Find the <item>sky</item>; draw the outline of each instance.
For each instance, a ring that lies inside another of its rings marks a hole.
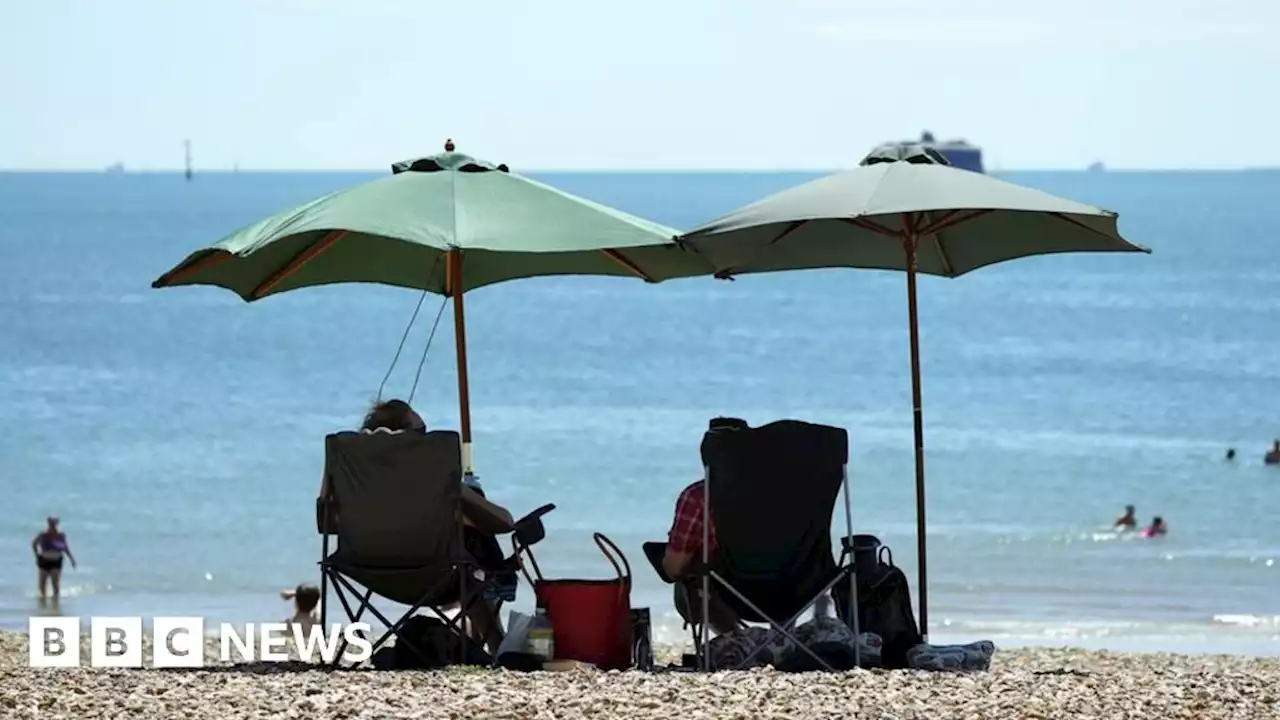
[[[180,169],[184,139],[191,138],[196,167],[201,169],[384,170],[391,161],[439,151],[447,136],[463,151],[523,170],[825,169],[849,167],[882,141],[911,138],[927,128],[941,139],[961,137],[983,147],[987,164],[998,169],[1073,169],[1098,160],[1113,168],[1231,168],[1280,164],[1280,0],[643,0],[42,0],[0,0],[0,169],[99,169],[118,160],[131,169]]]

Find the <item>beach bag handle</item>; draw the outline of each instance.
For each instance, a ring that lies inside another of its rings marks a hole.
[[[617,546],[606,536],[596,531],[593,535],[593,539],[607,559],[613,566],[618,574],[619,580],[624,580],[628,589],[631,581],[631,568],[625,556]],[[621,561],[621,567],[615,558],[615,554]],[[624,574],[623,567],[627,568]]]
[[[626,581],[623,586],[624,591],[629,591],[632,576],[630,566],[625,555],[611,539],[601,533],[597,532],[592,534],[594,541],[606,558],[614,568],[619,580]],[[532,587],[536,584],[526,568],[524,563],[520,563],[519,567],[521,572]],[[534,568],[541,580],[541,573],[534,560]]]

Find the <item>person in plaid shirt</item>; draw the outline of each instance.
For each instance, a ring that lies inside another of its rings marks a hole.
[[[686,622],[696,622],[702,617],[701,582],[693,571],[701,563],[704,531],[704,514],[706,497],[704,480],[698,480],[686,487],[679,495],[663,561],[663,569],[674,582],[674,606]],[[725,603],[713,581],[709,601],[709,625],[718,634],[728,633],[739,625],[737,613]],[[734,418],[714,418],[709,425],[708,433],[731,431],[748,427],[747,422]],[[713,523],[706,531],[709,550],[714,553],[716,545]]]

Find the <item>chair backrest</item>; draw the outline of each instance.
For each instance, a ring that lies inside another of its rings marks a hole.
[[[394,568],[421,567],[454,559],[461,548],[461,527],[458,519],[462,482],[460,436],[454,431],[434,431],[426,433],[342,432],[326,436],[326,480],[337,506],[339,547],[334,556],[353,565]]]
[[[761,585],[789,584],[801,593],[817,591],[811,585],[823,582],[834,569],[830,530],[835,502],[843,486],[848,455],[848,435],[844,429],[784,419],[756,428],[709,432],[703,442],[703,461],[708,470],[707,497],[718,548],[712,567],[733,582]]]

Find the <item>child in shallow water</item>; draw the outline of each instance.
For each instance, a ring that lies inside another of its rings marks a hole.
[[[311,628],[319,622],[318,611],[320,600],[320,593],[318,588],[313,585],[304,583],[299,585],[295,589],[281,591],[281,597],[285,600],[293,600],[295,608],[294,616],[286,619],[285,623],[291,626],[300,625],[304,633],[309,633]]]

